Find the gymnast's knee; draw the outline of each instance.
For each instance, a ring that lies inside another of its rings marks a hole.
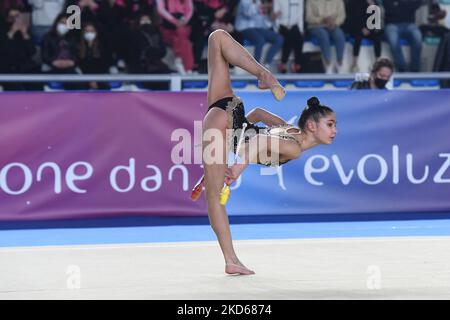
[[[221,38],[222,38],[228,34],[225,30],[221,29],[217,29],[210,34],[208,38],[208,43],[217,42],[219,42]]]

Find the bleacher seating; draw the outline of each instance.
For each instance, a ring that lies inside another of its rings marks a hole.
[[[282,84],[290,90],[306,90],[310,89],[319,90],[346,90],[351,84],[352,80],[310,80],[298,79],[300,80],[284,81]],[[425,36],[423,41],[422,54],[422,72],[431,72],[432,70],[437,49],[439,45],[439,37]],[[398,89],[435,89],[440,87],[440,81],[436,79],[421,80],[417,79],[403,80],[396,79],[393,84],[393,88]],[[360,54],[358,61],[358,72],[369,72],[372,65],[375,60],[372,41],[365,39],[362,42]],[[113,81],[109,83],[112,91],[122,91],[126,90],[139,91],[149,90],[141,82],[137,82],[128,84],[122,81]],[[181,90],[206,90],[208,84],[206,80],[186,80],[182,82]],[[346,43],[344,54],[344,72],[350,73],[350,66],[352,59],[352,51],[354,39],[348,37]],[[257,85],[255,81],[243,80],[233,80],[231,84],[234,90],[257,90]],[[320,51],[318,44],[317,39],[309,37],[304,44],[303,52],[311,52]],[[45,86],[45,91],[59,91],[64,90],[61,82],[50,81]],[[440,5],[447,11],[446,26],[450,28],[450,0],[440,0]],[[382,56],[393,59],[389,46],[384,40],[382,46]],[[409,48],[407,39],[402,39],[401,41],[406,59],[409,60],[410,56]],[[170,48],[164,60],[168,65],[172,65],[175,57]],[[419,9],[416,18],[417,22],[426,20],[426,10]],[[276,66],[279,62],[282,54],[278,53],[275,57],[272,67],[272,71],[276,71]],[[252,55],[254,50],[252,45],[248,40],[244,40],[244,45]],[[236,67],[232,74],[239,75],[248,75],[242,70]],[[263,57],[270,47],[267,44],[263,50]],[[207,58],[207,48],[205,47],[203,54],[203,58]],[[335,61],[335,51],[332,49],[333,59]],[[293,59],[293,55],[289,58]]]

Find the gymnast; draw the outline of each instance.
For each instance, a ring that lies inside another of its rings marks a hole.
[[[197,200],[204,187],[208,211],[209,221],[216,235],[225,260],[225,272],[229,274],[250,275],[255,273],[239,260],[233,246],[228,217],[221,199],[222,187],[231,185],[251,162],[271,166],[280,165],[297,158],[306,150],[321,144],[331,144],[336,135],[336,118],[333,110],[327,106],[321,105],[319,100],[315,97],[310,98],[298,121],[298,127],[288,124],[280,117],[261,108],[255,108],[246,115],[242,101],[234,95],[230,85],[229,64],[239,67],[257,77],[259,89],[270,89],[276,100],[282,100],[285,94],[284,89],[272,74],[255,60],[248,51],[237,42],[225,30],[215,30],[208,38],[208,79],[209,83],[207,97],[209,107],[203,121],[203,134],[211,129],[221,131],[220,140],[215,142],[222,152],[220,161],[208,159],[205,149],[213,142],[203,140],[203,155],[204,175],[193,189],[192,199]],[[228,168],[227,161],[230,148],[241,160]],[[256,126],[261,121],[266,127]]]

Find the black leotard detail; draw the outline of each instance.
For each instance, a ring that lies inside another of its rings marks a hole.
[[[250,139],[258,134],[262,134],[277,137],[283,140],[289,140],[298,142],[296,138],[291,135],[286,131],[290,128],[296,128],[293,126],[288,124],[284,125],[269,127],[259,127],[249,122],[245,115],[245,109],[243,103],[238,97],[234,96],[235,97],[227,97],[219,100],[212,104],[208,109],[208,111],[214,108],[219,108],[227,112],[229,121],[228,128],[232,128],[232,136],[227,138],[230,147],[233,146],[233,152],[236,153],[237,146],[244,123],[248,124],[244,132],[244,138],[243,142],[248,143]],[[267,166],[277,166],[286,163],[291,160],[287,160],[283,162],[273,163],[268,162],[266,163],[258,163]]]
[[[244,106],[242,102],[238,97],[234,96],[235,97],[227,97],[219,100],[212,104],[208,109],[208,111],[214,108],[219,108],[227,112],[229,117],[228,119],[229,123],[228,128],[232,128],[232,138],[233,152],[236,152],[237,146],[241,133],[242,128],[244,123],[248,124],[247,125],[244,132],[244,138],[243,142],[247,143],[252,137],[259,133],[259,130],[264,129],[249,122],[245,115],[245,110]]]

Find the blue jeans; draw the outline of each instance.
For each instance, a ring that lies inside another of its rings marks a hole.
[[[259,62],[261,62],[261,57],[263,48],[266,43],[271,43],[271,47],[267,53],[264,63],[270,64],[277,53],[281,48],[284,42],[283,37],[279,34],[275,32],[270,29],[256,28],[249,28],[241,31],[243,37],[252,43],[255,47],[254,58]]]
[[[32,40],[35,45],[41,45],[43,37],[51,30],[51,26],[32,26],[31,29]]]
[[[420,71],[421,56],[422,42],[422,35],[419,28],[415,24],[407,23],[402,23],[400,24],[388,24],[385,29],[386,37],[391,49],[394,59],[397,70],[401,72],[410,71],[416,72]],[[402,47],[400,43],[400,39],[402,37],[407,39],[411,45],[411,63],[409,69],[406,62],[402,51]]]
[[[318,39],[319,43],[325,62],[329,63],[331,60],[331,38],[335,44],[337,57],[339,63],[342,63],[344,54],[345,42],[345,35],[343,31],[340,27],[336,27],[334,30],[330,30],[323,27],[318,27],[309,29],[310,34],[314,37]]]

